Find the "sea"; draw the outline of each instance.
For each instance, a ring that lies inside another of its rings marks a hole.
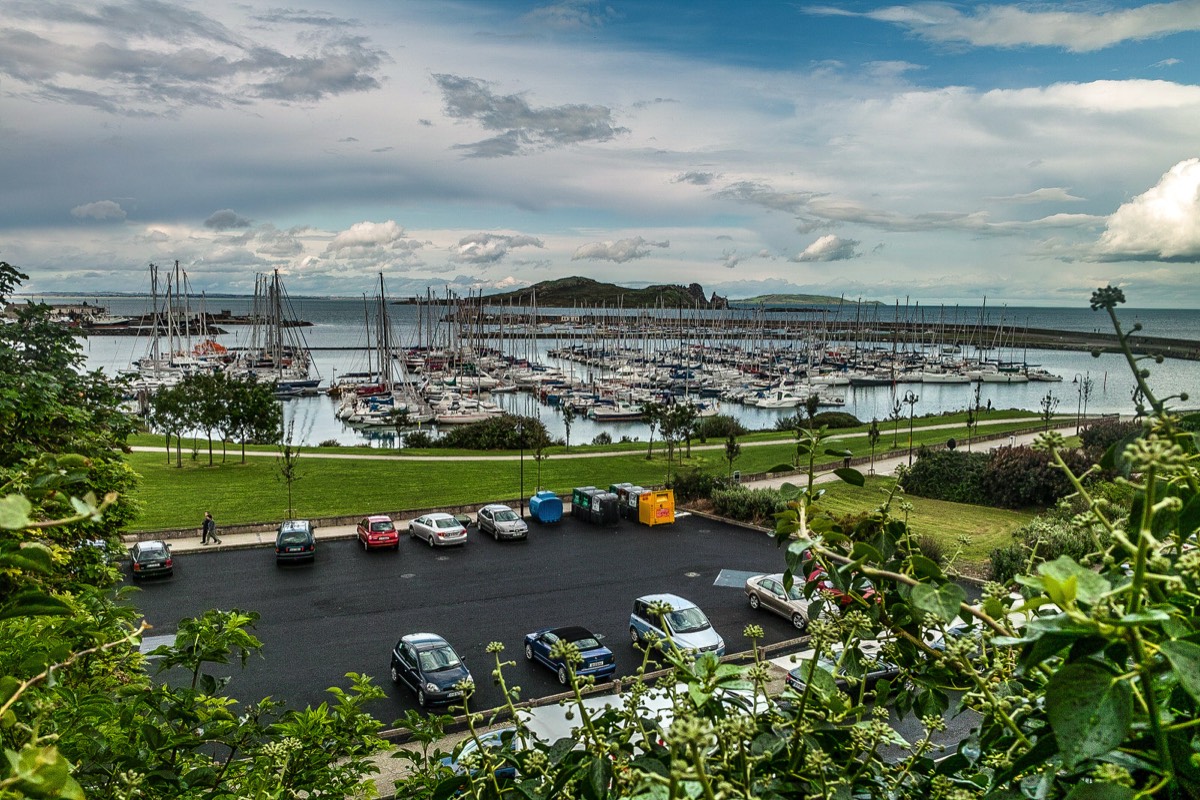
[[[1030,350],[1008,354],[1015,360],[1035,364],[1063,377],[1062,383],[982,384],[980,403],[999,409],[1041,410],[1049,395],[1058,415],[1132,413],[1135,382],[1122,354],[1102,354],[1098,359],[1085,352]],[[295,329],[312,349],[314,365],[328,387],[339,375],[368,369],[367,301],[363,298],[289,297],[289,314],[312,325]],[[963,325],[973,323],[1082,332],[1112,332],[1107,313],[1086,308],[933,306],[921,310],[899,309],[900,319],[919,319],[928,324]],[[884,423],[893,412],[895,402],[911,392],[916,401],[910,407],[916,417],[966,409],[974,400],[975,385],[899,384],[893,387],[837,387],[846,393],[843,410],[866,422],[874,418]],[[335,400],[324,394],[284,401],[284,413],[298,445],[334,441],[340,444],[390,448],[398,446],[394,432],[362,430],[334,418]],[[1139,322],[1146,336],[1200,340],[1200,310],[1121,308],[1117,315],[1126,331]],[[148,337],[93,334],[82,341],[88,367],[118,375],[150,350]],[[1193,400],[1170,403],[1177,408],[1200,408],[1200,362],[1166,359],[1162,364],[1146,361],[1151,389],[1161,397],[1187,392]],[[394,340],[404,346],[430,342],[430,320],[442,317],[441,309],[411,304],[389,304]],[[55,305],[86,303],[102,307],[113,317],[149,314],[153,310],[152,297],[137,295],[106,296],[18,295],[12,299],[40,301]],[[528,393],[496,394],[492,399],[511,412],[540,419],[552,437],[562,440],[566,433],[561,413]],[[580,416],[571,425],[572,444],[590,443],[601,432],[620,439],[644,441],[651,435],[648,426],[640,422],[598,423]],[[566,329],[561,336],[508,343],[521,348],[519,355],[534,358],[581,378],[602,380],[603,375],[586,373],[587,367],[548,357],[547,350],[574,343]],[[719,412],[738,418],[749,429],[773,429],[778,419],[795,413],[794,409],[762,409],[724,401]],[[252,296],[193,298],[190,310],[248,316],[252,309]],[[251,326],[235,325],[213,338],[228,348],[250,345]],[[828,318],[853,319],[855,306],[830,307],[808,310],[809,319]],[[734,311],[709,313],[782,320],[797,319],[796,312]],[[892,307],[875,307],[878,320],[892,320]],[[578,314],[573,309],[539,309],[544,313]],[[449,339],[445,326],[435,326],[434,335]]]

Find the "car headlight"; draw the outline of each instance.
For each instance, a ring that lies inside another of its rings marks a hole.
[[[425,684],[425,691],[431,693],[435,693],[440,691],[440,687],[433,683],[430,682]]]

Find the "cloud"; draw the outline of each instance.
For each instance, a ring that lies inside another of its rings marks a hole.
[[[795,262],[826,262],[853,259],[859,256],[856,249],[860,242],[852,239],[843,239],[835,235],[829,234],[820,237],[806,248],[803,252],[789,259]]]
[[[649,241],[638,235],[638,237],[621,239],[613,242],[599,242],[589,243],[578,247],[572,256],[572,261],[579,260],[605,260],[620,263],[624,263],[645,257],[650,254],[649,248],[669,248],[669,241],[657,242]]]
[[[498,262],[506,256],[512,249],[529,246],[543,248],[545,243],[534,237],[523,235],[509,235],[482,233],[477,233],[460,239],[457,245],[451,248],[451,260],[479,264],[489,264]]]
[[[1155,68],[1159,68],[1175,66],[1182,63],[1180,59],[1174,58],[1166,58],[1152,64],[1151,67]]]
[[[266,226],[255,235],[255,251],[262,255],[278,258],[289,258],[301,255],[304,251],[304,245],[294,230],[281,231],[271,226]]]
[[[1060,187],[1049,187],[1037,189],[1028,193],[986,198],[994,201],[1018,204],[1024,204],[1046,202],[1080,202],[1085,199],[1070,194],[1068,189]]]
[[[1200,30],[1200,5],[1194,0],[1179,0],[1175,2],[1147,4],[1136,8],[1098,11],[1050,10],[1031,10],[1013,5],[984,5],[967,12],[950,3],[926,2],[903,6],[890,6],[859,13],[828,6],[811,7],[805,10],[810,14],[865,17],[899,26],[926,40],[941,43],[964,43],[981,47],[1010,48],[1032,46],[1056,47],[1075,52],[1087,52],[1106,48],[1125,41],[1150,39],[1177,33]]]
[[[329,96],[380,88],[378,76],[386,56],[362,38],[345,33],[332,17],[320,24],[295,17],[283,20],[275,29],[286,30],[285,23],[298,27],[296,52],[286,52],[264,42],[234,31],[204,13],[159,0],[132,0],[75,6],[55,3],[15,3],[0,32],[0,74],[21,91],[45,101],[90,107],[110,113],[138,116],[171,116],[190,106],[220,107],[241,106],[256,100],[313,101]]]
[[[522,95],[495,95],[485,81],[446,74],[437,74],[432,77],[443,95],[445,112],[450,118],[475,121],[487,130],[502,132],[495,137],[471,144],[459,144],[457,148],[467,150],[470,156],[487,158],[514,155],[538,149],[548,149],[586,142],[605,142],[629,131],[614,124],[611,110],[602,106],[575,104],[538,108],[531,107]]]
[[[716,173],[697,171],[690,171],[677,175],[673,180],[674,183],[687,183],[699,186],[706,186],[711,184],[719,177]]]
[[[251,222],[230,209],[225,209],[215,212],[206,219],[204,223],[205,227],[218,231],[224,231],[234,229],[250,227]]]
[[[126,213],[119,203],[109,200],[104,200],[76,206],[70,210],[71,215],[79,219],[86,219],[102,221],[125,220]]]
[[[324,252],[325,256],[353,263],[356,267],[377,270],[389,268],[399,261],[411,265],[417,262],[418,253],[427,243],[408,238],[403,228],[393,220],[380,223],[366,221],[354,224],[348,229],[338,233],[327,245]]]
[[[810,201],[819,196],[817,192],[783,192],[775,190],[767,184],[750,181],[743,181],[731,184],[717,193],[717,197],[761,206],[773,210],[778,210],[798,214],[807,208]]]
[[[583,30],[599,28],[618,17],[617,13],[611,6],[602,4],[593,0],[560,0],[560,2],[538,7],[525,15],[525,20],[536,26],[565,30]]]
[[[1135,261],[1200,262],[1200,158],[1193,158],[1177,164],[1164,174],[1156,186],[1121,206],[1108,219],[1107,225],[1096,246],[1097,257],[1103,261]]]

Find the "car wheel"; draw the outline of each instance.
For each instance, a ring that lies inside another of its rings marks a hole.
[[[525,648],[525,655],[528,660],[533,660],[534,656],[531,644],[526,643]]]
[[[364,551],[365,552],[369,550],[369,548],[368,543],[366,539],[361,540],[361,541]]]
[[[760,605],[760,601],[757,594],[751,593],[749,597],[749,604],[751,608],[755,610],[759,609]]]
[[[417,697],[417,701],[419,706],[423,708],[427,706],[428,702],[427,698],[423,690],[418,690]]]
[[[434,537],[432,533],[431,533],[427,541],[431,549],[434,547]]]
[[[639,645],[641,642],[639,635],[636,629],[631,626],[629,630],[630,638],[632,645]]]
[[[392,546],[393,551],[398,552],[399,548],[399,543],[397,539],[397,542]]]
[[[395,683],[399,683],[400,679],[399,673],[396,667],[393,665],[390,670],[391,680]]]
[[[558,680],[561,685],[567,685],[569,676],[564,664],[558,668],[557,674]]]
[[[493,527],[492,532],[492,533],[494,540],[498,542],[500,537],[499,536],[498,529],[494,528]]]
[[[803,630],[807,624],[806,618],[801,613],[794,613],[792,616],[792,625],[798,630]]]

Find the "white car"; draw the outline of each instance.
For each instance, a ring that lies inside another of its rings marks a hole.
[[[409,530],[414,538],[424,539],[432,547],[465,544],[467,540],[467,530],[452,514],[438,512],[424,515],[409,523]]]
[[[528,526],[524,519],[514,510],[504,504],[490,504],[480,509],[477,514],[476,523],[480,532],[490,532],[494,539],[526,539],[528,534]]]

